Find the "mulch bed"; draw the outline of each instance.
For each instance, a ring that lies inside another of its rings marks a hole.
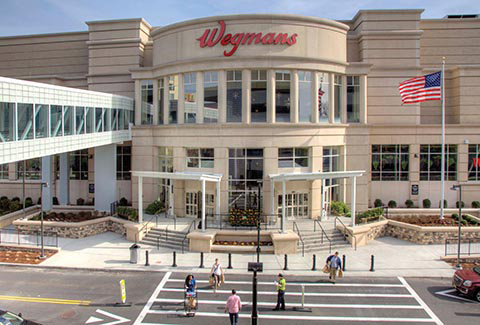
[[[216,241],[215,240],[214,245],[222,245],[241,246],[256,246],[256,241]],[[271,242],[264,241],[260,241],[260,246],[273,246],[273,243]]]
[[[447,226],[451,227],[454,226],[458,226],[457,221],[450,216],[444,216],[443,220],[440,219],[439,216],[418,216],[413,217],[390,217],[389,219],[410,224],[420,226],[435,226],[433,227],[442,226]],[[474,225],[466,224],[468,225],[462,225],[462,227],[474,227]]]
[[[477,261],[471,262],[461,262],[462,269],[473,269],[473,267],[480,267],[480,259],[475,260]],[[456,266],[456,262],[447,262],[452,266]]]
[[[45,259],[40,259],[38,258],[40,254],[40,249],[31,249],[4,247],[0,247],[0,262],[10,263],[29,264],[38,264],[44,261]],[[57,253],[55,251],[49,250],[45,250],[46,259]]]
[[[104,215],[94,215],[90,212],[68,213],[61,213],[51,212],[44,217],[44,221],[59,222],[69,222],[74,223],[92,220],[104,217]]]

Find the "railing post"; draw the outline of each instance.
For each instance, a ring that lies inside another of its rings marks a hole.
[[[445,239],[445,249],[444,247],[445,251],[445,256],[447,256],[447,245],[448,239]]]
[[[284,266],[283,270],[288,270],[288,264],[287,266],[288,262],[288,258],[286,253],[284,256]]]
[[[228,253],[228,267],[226,268],[231,269],[233,269],[232,264],[232,258],[231,253]]]
[[[342,262],[342,271],[345,271],[346,257],[344,254],[342,257],[343,261]]]
[[[148,250],[144,253],[146,253],[146,259],[145,266],[150,266],[149,259],[149,254]]]
[[[313,260],[312,272],[313,271],[317,270],[316,269],[316,256],[314,253],[312,258]]]
[[[370,272],[374,272],[375,271],[374,266],[374,255],[371,255],[371,263]]]
[[[172,267],[177,267],[176,260],[176,251],[173,251],[173,260]]]
[[[160,246],[160,237],[157,237],[157,250],[159,250]]]
[[[200,263],[199,268],[204,268],[204,254],[202,251],[200,254]]]

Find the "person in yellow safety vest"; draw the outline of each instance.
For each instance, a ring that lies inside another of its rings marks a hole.
[[[275,308],[272,310],[277,311],[281,309],[281,310],[285,310],[285,300],[286,280],[282,274],[278,274],[278,283],[277,281],[275,282],[277,291],[278,292],[277,297],[277,304]]]

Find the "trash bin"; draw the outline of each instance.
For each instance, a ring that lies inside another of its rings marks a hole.
[[[135,244],[134,244],[129,248],[130,250],[130,263],[133,264],[137,264],[138,260],[138,250],[140,247],[139,245]]]

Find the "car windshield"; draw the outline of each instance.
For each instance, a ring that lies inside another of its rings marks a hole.
[[[9,312],[5,312],[4,314],[0,316],[0,325],[21,325],[23,319],[22,319],[14,314],[13,314]]]
[[[475,267],[474,266],[473,271],[479,275],[480,275],[480,267]]]

